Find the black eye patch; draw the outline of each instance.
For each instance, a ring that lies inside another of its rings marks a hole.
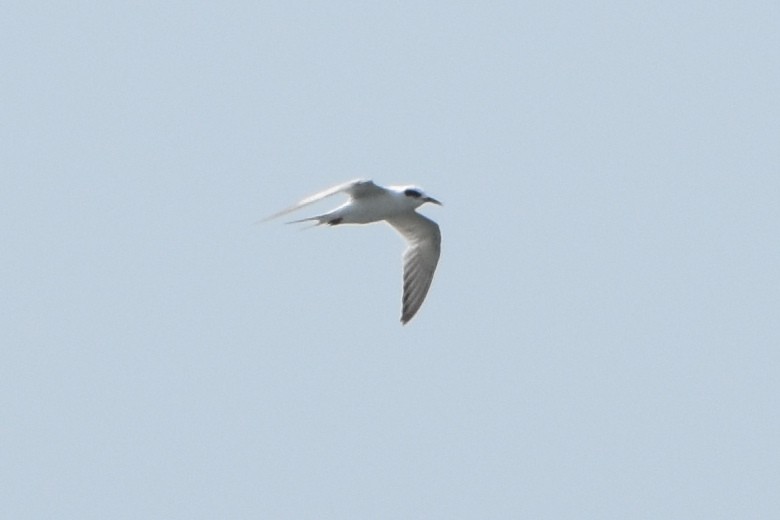
[[[410,196],[415,198],[419,198],[423,195],[418,191],[414,189],[407,189],[403,192],[406,196]]]

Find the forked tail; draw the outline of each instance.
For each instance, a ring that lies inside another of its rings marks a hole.
[[[285,224],[292,224],[306,222],[311,221],[315,221],[315,224],[303,229],[307,229],[310,227],[315,227],[323,224],[327,224],[333,226],[339,224],[344,219],[340,217],[335,217],[329,214],[320,215],[287,222]]]

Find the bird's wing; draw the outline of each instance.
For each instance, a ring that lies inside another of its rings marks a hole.
[[[319,201],[327,197],[340,193],[346,193],[353,198],[359,198],[384,191],[384,188],[379,187],[370,180],[359,179],[351,181],[329,188],[305,198],[292,206],[280,211],[261,220],[260,222],[264,222],[286,214]]]
[[[412,212],[388,219],[388,223],[402,235],[409,245],[403,256],[403,292],[401,321],[404,325],[416,314],[423,302],[430,287],[440,255],[441,236],[439,226],[431,220],[415,212]]]

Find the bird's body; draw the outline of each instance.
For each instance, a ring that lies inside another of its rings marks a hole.
[[[295,205],[271,216],[267,220],[283,215],[338,193],[347,193],[350,198],[346,203],[325,214],[294,221],[294,222],[316,221],[317,225],[364,224],[385,221],[401,234],[408,243],[408,247],[403,256],[404,268],[403,300],[401,321],[405,324],[416,314],[427,295],[440,254],[441,235],[438,225],[414,210],[426,202],[441,204],[440,202],[426,195],[418,188],[411,186],[397,186],[381,187],[368,180],[355,180],[323,191],[306,198]]]

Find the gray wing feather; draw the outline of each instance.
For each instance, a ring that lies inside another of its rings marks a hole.
[[[436,223],[420,214],[414,212],[389,219],[386,221],[405,238],[408,244],[403,256],[404,271],[403,276],[403,290],[401,323],[405,324],[414,317],[421,306],[429,290],[440,255],[441,245],[441,236],[439,227]]]

